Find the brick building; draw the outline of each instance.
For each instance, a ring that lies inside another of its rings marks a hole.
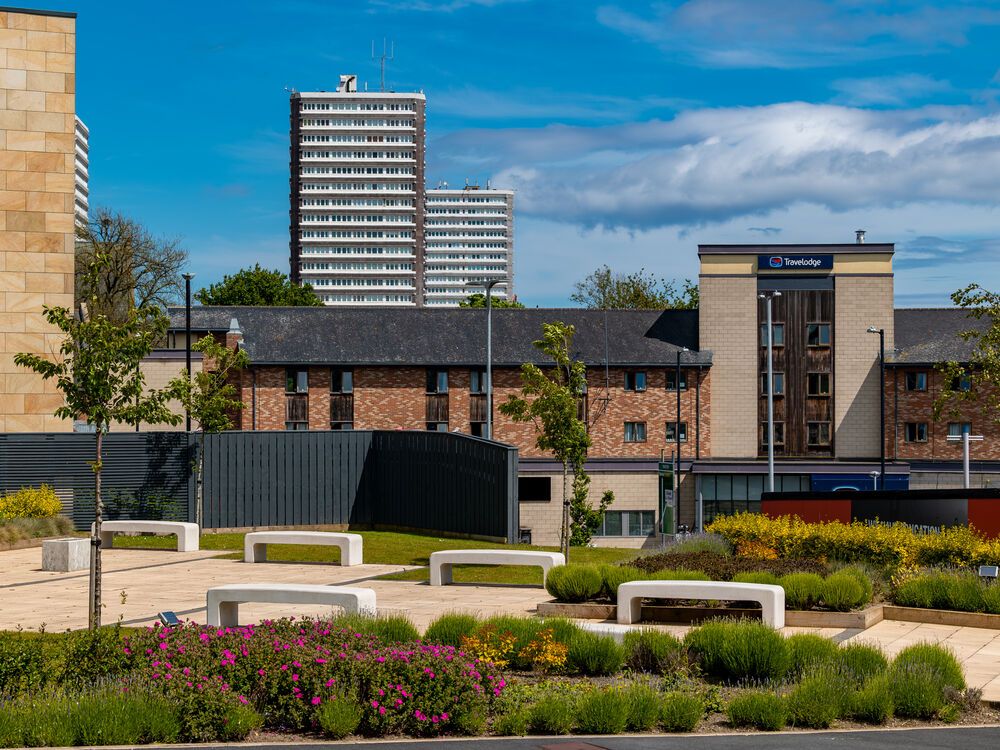
[[[855,244],[700,246],[700,310],[649,311],[561,309],[493,310],[494,405],[519,390],[521,363],[546,364],[532,345],[545,322],[562,321],[576,326],[573,355],[587,364],[587,402],[580,406],[593,440],[589,463],[592,499],[611,488],[616,499],[594,543],[612,545],[656,545],[670,482],[661,475],[679,444],[680,470],[677,523],[696,526],[718,514],[757,509],[767,484],[766,355],[765,296],[772,296],[776,490],[871,489],[879,469],[879,339],[867,329],[883,330],[886,342],[886,484],[887,488],[959,486],[961,449],[945,439],[968,423],[987,440],[977,445],[973,469],[978,487],[1000,478],[999,427],[974,403],[934,421],[932,404],[941,384],[936,365],[944,361],[968,361],[972,346],[958,334],[979,324],[957,309],[893,310],[892,244]],[[242,429],[387,429],[454,430],[482,436],[485,422],[485,311],[472,309],[254,308],[194,308],[193,325],[197,335],[211,333],[247,350],[254,365],[241,375]],[[536,543],[553,543],[558,537],[561,466],[535,448],[535,427],[511,422],[494,409],[494,438],[519,448],[520,519]],[[169,346],[183,347],[183,310],[174,309]],[[678,357],[680,361],[680,444],[677,440]]]

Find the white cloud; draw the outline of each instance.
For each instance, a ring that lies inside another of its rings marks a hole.
[[[680,225],[693,227],[801,204],[815,204],[834,211],[895,206],[915,202],[991,204],[1000,190],[1000,114],[980,115],[960,108],[873,111],[830,105],[790,103],[758,107],[691,110],[671,120],[599,127],[549,126],[545,128],[461,131],[438,139],[433,145],[435,173],[461,175],[469,166],[494,175],[495,185],[517,188],[520,212],[579,225],[647,229]]]
[[[831,83],[831,88],[838,92],[837,102],[853,106],[880,105],[901,106],[925,99],[930,95],[954,91],[950,82],[919,74],[902,74],[898,75],[836,80]]]
[[[689,57],[702,64],[720,67],[763,68],[792,68],[824,66],[841,62],[879,59],[964,46],[970,29],[1000,23],[1000,14],[993,3],[972,1],[938,7],[925,3],[864,3],[853,0],[797,0],[776,5],[772,0],[691,0],[679,3],[628,3],[628,9],[610,4],[598,9],[597,20],[605,26],[662,48],[665,52]]]

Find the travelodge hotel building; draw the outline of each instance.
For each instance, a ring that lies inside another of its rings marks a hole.
[[[959,332],[984,325],[956,309],[895,309],[893,303],[893,244],[700,245],[699,310],[498,309],[493,311],[493,438],[519,448],[520,526],[536,545],[557,541],[561,500],[561,466],[535,447],[535,427],[506,420],[496,407],[519,390],[521,363],[547,364],[532,344],[545,322],[562,321],[576,326],[572,355],[586,363],[588,388],[579,408],[593,439],[589,463],[592,499],[612,489],[616,496],[594,543],[636,546],[658,544],[670,466],[679,451],[678,523],[694,528],[720,514],[758,509],[767,479],[767,366],[766,305],[772,303],[775,490],[872,489],[880,464],[880,335],[885,344],[885,485],[888,489],[961,487],[961,446],[946,439],[967,428],[987,438],[974,449],[973,486],[985,487],[1000,476],[1000,430],[982,406],[971,403],[934,421],[931,407],[942,381],[935,366],[944,361],[967,361],[973,346]],[[195,307],[192,326],[199,335],[211,333],[247,350],[253,363],[237,383],[244,402],[240,430],[414,429],[486,434],[486,310],[467,309],[263,308]],[[173,308],[168,347],[184,348],[184,310]]]

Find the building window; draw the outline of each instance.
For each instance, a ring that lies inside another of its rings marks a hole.
[[[643,371],[637,371],[633,372],[625,372],[624,377],[624,390],[640,392],[646,390],[646,373]]]
[[[470,371],[470,393],[477,394],[486,394],[486,374],[485,370],[474,369]]]
[[[286,394],[308,394],[308,369],[304,368],[286,368]]]
[[[427,431],[448,432],[448,422],[428,422],[426,426]]]
[[[811,323],[807,325],[807,346],[812,347],[829,347],[831,343],[830,323]]]
[[[761,508],[760,499],[767,486],[767,474],[702,474],[701,488],[703,503],[704,522],[708,523],[718,516],[742,512],[760,513]],[[786,475],[776,474],[774,488],[776,492],[809,492],[812,478],[807,474]]]
[[[670,391],[676,391],[677,372],[676,368],[671,368],[666,371],[666,389]],[[682,391],[687,389],[687,372],[681,369],[680,388]]]
[[[308,430],[308,368],[286,368],[286,409],[285,430]]]
[[[677,423],[673,421],[666,422],[666,441],[669,443],[677,441],[676,430]],[[687,422],[680,422],[680,442],[687,442]]]
[[[646,442],[646,422],[624,422],[624,441],[628,443]]]
[[[905,442],[927,442],[927,423],[921,422],[909,422],[905,424]]]
[[[546,476],[520,476],[518,479],[518,498],[520,502],[549,502],[551,499],[551,478]]]
[[[784,372],[772,372],[774,387],[774,395],[779,396],[784,395]],[[767,391],[768,377],[766,372],[761,374],[761,395],[767,396]]]
[[[961,438],[963,432],[967,432],[972,433],[972,427],[971,423],[965,422],[950,422],[948,425],[948,438]]]
[[[772,347],[780,347],[784,346],[784,323],[772,323]],[[765,323],[760,325],[760,344],[763,348],[767,346],[767,324]]]
[[[348,430],[353,429],[354,416],[353,399],[353,370],[341,368],[331,368],[330,397],[330,430]]]
[[[905,390],[910,391],[927,391],[927,373],[922,371],[905,372]]]
[[[807,422],[807,445],[812,447],[821,446],[830,446],[830,422]]]
[[[597,536],[607,536],[614,537],[629,536],[633,537],[648,536],[655,531],[655,511],[634,511],[608,511],[604,513],[601,526],[596,533]]]
[[[951,381],[951,390],[956,391],[961,391],[966,392],[971,391],[971,378],[967,375],[957,375]]]
[[[830,373],[811,372],[807,374],[807,396],[831,396],[830,379]]]
[[[776,421],[774,423],[775,447],[782,447],[784,444],[784,422]],[[766,448],[768,444],[769,431],[767,422],[762,422],[761,445]]]
[[[448,394],[448,370],[444,369],[428,369],[426,377],[427,393],[432,394]]]

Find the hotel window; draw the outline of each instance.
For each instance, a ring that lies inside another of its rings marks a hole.
[[[784,346],[784,323],[772,323],[772,344],[775,348]],[[765,323],[760,326],[760,344],[763,348],[767,346],[767,324]]]
[[[677,371],[675,367],[670,369],[666,370],[666,390],[671,391],[676,391]],[[682,391],[687,389],[687,371],[682,369],[680,377],[680,388]]]
[[[330,400],[330,430],[348,430],[353,429],[354,415],[353,392],[353,370],[341,368],[331,368]]]
[[[830,379],[830,373],[811,372],[807,374],[807,396],[831,396]]]
[[[948,425],[948,438],[960,438],[965,431],[972,433],[972,427],[971,423],[950,422]]]
[[[922,371],[905,372],[905,391],[927,391],[927,373]]]
[[[624,422],[624,441],[628,443],[646,442],[646,422]]]
[[[927,442],[927,423],[921,422],[909,422],[905,424],[905,442]]]
[[[773,372],[774,394],[776,396],[784,395],[784,372]],[[766,371],[765,373],[761,374],[761,395],[767,396],[767,389],[768,379]]]
[[[308,430],[308,368],[286,368],[286,409],[285,430]]]
[[[813,447],[821,447],[830,445],[830,422],[807,422],[807,445]]]
[[[655,531],[655,511],[650,510],[644,511],[606,511],[603,516],[601,527],[597,530],[596,535],[613,537],[628,536],[636,537],[643,536],[648,536]]]
[[[677,423],[673,421],[666,422],[666,440],[669,444],[677,441],[676,432]],[[687,422],[680,422],[680,442],[687,442]]]
[[[776,448],[784,445],[784,422],[776,421],[774,423],[775,446]],[[761,433],[761,445],[766,448],[768,444],[769,431],[767,422],[762,422]]]
[[[637,371],[633,372],[625,372],[624,377],[624,390],[640,392],[646,390],[646,373],[643,371]]]
[[[812,347],[829,347],[831,343],[830,323],[811,323],[807,325],[807,346]]]

